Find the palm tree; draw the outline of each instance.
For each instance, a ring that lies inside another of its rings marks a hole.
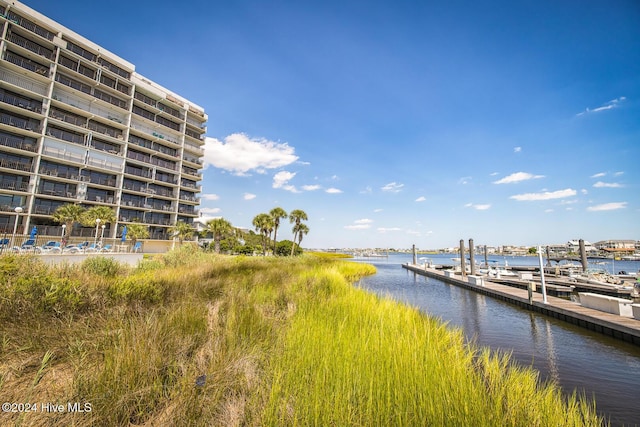
[[[288,217],[287,213],[283,208],[277,207],[272,209],[269,213],[273,221],[274,230],[273,247],[274,254],[275,253],[277,242],[277,231],[280,224],[280,220]]]
[[[113,209],[107,206],[95,206],[85,211],[82,216],[81,221],[85,226],[96,226],[96,234],[95,239],[97,243],[98,239],[98,232],[99,224],[102,224],[103,230],[107,223],[116,223],[116,217],[115,213]]]
[[[192,225],[183,221],[178,221],[175,225],[170,228],[169,231],[174,237],[178,237],[179,243],[182,244],[184,240],[190,239],[194,234],[194,229]]]
[[[217,218],[210,220],[206,223],[207,227],[207,231],[212,233],[214,241],[215,252],[218,253],[220,252],[220,242],[224,237],[232,232],[233,228],[230,222],[223,218]]]
[[[96,224],[96,220],[99,219],[101,224],[114,223],[116,222],[116,217],[115,213],[113,209],[107,206],[96,206],[86,210],[82,216],[81,221],[85,226],[92,226]]]
[[[293,227],[297,229],[293,233],[297,232],[298,242],[298,247],[300,247],[301,242],[303,239],[303,235],[308,234],[309,230],[308,226],[302,223]],[[295,247],[295,242],[293,246]]]
[[[294,234],[293,240],[294,244],[292,245],[291,256],[293,256],[294,252],[296,238],[298,230],[302,220],[309,220],[305,211],[299,210],[293,210],[289,215],[290,224],[291,223],[295,224],[292,230]]]
[[[54,221],[65,225],[65,232],[63,238],[63,247],[68,240],[68,238],[71,234],[74,223],[80,222],[83,216],[85,209],[81,206],[77,204],[73,204],[69,203],[61,206],[56,209],[52,216]]]
[[[127,224],[127,235],[131,240],[134,247],[138,239],[143,239],[149,237],[149,231],[148,226],[139,223]]]
[[[273,219],[270,215],[265,213],[262,213],[253,218],[252,224],[254,225],[256,231],[260,233],[262,237],[261,241],[263,249],[263,255],[267,255],[266,254],[267,241],[274,227],[274,223]]]

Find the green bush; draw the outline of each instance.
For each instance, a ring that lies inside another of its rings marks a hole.
[[[124,269],[121,263],[110,257],[97,256],[95,257],[92,256],[84,260],[81,265],[81,270],[85,273],[106,277],[114,277],[120,274]]]
[[[114,281],[109,287],[108,292],[109,297],[118,302],[126,302],[157,303],[163,299],[166,291],[165,287],[155,279],[153,270],[136,274]]]
[[[284,240],[277,243],[276,248],[276,255],[283,256],[291,256],[291,250],[293,242],[289,240]],[[293,255],[299,255],[303,253],[303,251],[297,244]]]
[[[90,299],[88,290],[77,279],[63,276],[55,269],[48,266],[35,257],[8,255],[0,257],[0,278],[3,286],[0,286],[0,316],[9,319],[16,319],[26,315],[31,317],[43,314],[53,314],[58,316],[75,312],[89,304]]]
[[[163,255],[161,258],[164,264],[168,267],[179,267],[188,264],[204,254],[203,250],[195,243],[185,243]]]

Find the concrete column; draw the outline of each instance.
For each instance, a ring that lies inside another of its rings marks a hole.
[[[588,267],[588,263],[587,259],[585,246],[584,241],[585,240],[581,239],[579,241],[579,246],[581,262],[583,270],[584,271],[586,271]]]
[[[461,269],[461,273],[463,277],[466,275],[465,256],[464,240],[462,238],[460,241],[460,257]]]
[[[417,261],[416,250],[415,244],[413,244],[412,247],[413,261],[413,265],[417,265]]]
[[[469,241],[470,265],[471,263],[470,268],[471,275],[475,275],[475,266],[474,247],[474,242],[472,238],[470,238]]]

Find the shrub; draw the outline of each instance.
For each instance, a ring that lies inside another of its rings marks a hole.
[[[111,298],[118,302],[128,302],[155,303],[161,301],[165,294],[166,289],[162,284],[155,280],[154,273],[151,271],[136,274],[117,280],[110,285],[108,289],[108,293]]]
[[[283,256],[287,256],[291,255],[291,248],[293,244],[293,242],[289,240],[284,240],[279,242],[278,242],[276,246],[276,255]],[[302,254],[303,251],[297,244],[294,253],[294,255],[298,255]]]
[[[120,263],[113,258],[107,257],[97,256],[95,257],[90,257],[84,260],[81,265],[81,270],[85,273],[106,277],[115,277],[125,269]]]
[[[9,319],[16,319],[22,316],[36,316],[44,313],[48,313],[56,315],[69,314],[76,311],[89,303],[88,290],[80,284],[77,278],[64,277],[56,270],[43,263],[35,257],[9,255],[0,257],[0,278],[3,286],[0,286],[0,316]]]

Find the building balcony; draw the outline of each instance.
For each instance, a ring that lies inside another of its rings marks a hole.
[[[16,128],[23,129],[34,132],[41,132],[40,121],[28,118],[16,116],[5,112],[1,112],[0,115],[0,124],[11,126]]]
[[[38,75],[48,78],[50,70],[49,66],[45,66],[37,62],[31,60],[15,53],[7,51],[5,55],[5,60],[10,63],[27,70],[35,73]]]
[[[31,162],[24,162],[4,159],[0,159],[0,168],[4,168],[26,172],[31,172],[33,166]]]
[[[18,182],[14,180],[6,180],[2,179],[4,180],[0,180],[0,189],[2,190],[13,191],[26,192],[28,188],[28,182]]]
[[[42,102],[34,100],[9,92],[0,89],[0,102],[21,108],[25,110],[34,112],[40,114],[42,111]]]
[[[38,151],[38,146],[35,139],[21,137],[4,134],[0,134],[0,146],[8,147],[20,150],[28,151],[34,153]]]
[[[51,60],[55,59],[55,53],[52,49],[42,46],[15,33],[9,33],[6,38],[6,40],[22,48],[34,53],[47,59]]]

